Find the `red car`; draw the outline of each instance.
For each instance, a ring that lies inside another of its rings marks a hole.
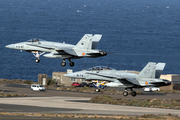
[[[73,86],[80,87],[81,86],[78,82],[74,82],[70,85]]]

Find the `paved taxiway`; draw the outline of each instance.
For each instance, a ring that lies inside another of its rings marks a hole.
[[[66,120],[78,120],[76,119],[81,120],[115,120],[113,119],[103,119],[97,118],[99,119],[87,118],[64,118],[54,117],[50,117],[36,116],[14,116],[0,115],[0,120],[61,120],[59,119]]]
[[[139,107],[128,106],[116,105],[102,104],[90,103],[88,102],[91,98],[100,94],[85,93],[75,92],[60,91],[54,90],[48,90],[44,92],[37,92],[31,91],[29,87],[13,85],[0,85],[0,90],[4,90],[4,93],[20,94],[25,93],[23,94],[27,94],[28,97],[24,97],[0,98],[0,112],[20,112],[41,113],[74,113],[95,114],[112,114],[133,115],[154,114],[167,114],[172,113],[170,114],[180,115],[180,110],[168,109],[153,108]],[[172,99],[170,98],[178,99],[180,98],[179,94],[160,94],[152,93],[154,94],[138,95],[135,97],[129,96],[125,99],[149,99],[153,98],[162,99]],[[112,95],[112,97],[125,98],[121,95]]]
[[[167,114],[171,113],[176,115],[180,115],[180,110],[166,109],[153,108],[139,107],[128,106],[116,105],[104,104],[88,103],[88,101],[92,98],[76,97],[26,97],[24,98],[1,98],[0,103],[1,104],[17,105],[21,108],[20,104],[21,105],[25,106],[24,109],[17,109],[17,107],[15,107],[9,106],[11,107],[9,112],[17,111],[22,112],[31,112],[56,113],[69,113],[96,114],[109,114],[113,115],[114,114],[131,115],[135,115],[152,114]],[[36,111],[31,111],[31,109],[26,109],[27,106],[31,106],[30,107],[34,106],[33,110],[35,110]],[[6,109],[2,108],[1,107],[1,111],[7,111]],[[38,110],[37,108],[38,106]],[[14,107],[14,111],[13,109]]]
[[[10,84],[8,85],[4,84],[0,84],[0,91],[2,91],[7,94],[25,94],[29,97],[51,97],[56,96],[73,97],[84,97],[91,98],[100,95],[104,95],[106,94],[96,93],[87,93],[77,92],[63,91],[48,89],[44,92],[35,92],[30,90],[30,85],[20,85]],[[129,95],[126,97],[125,97],[122,95],[108,95],[115,98],[130,99],[162,99],[180,99],[180,94],[166,94],[160,93],[148,92],[144,92],[143,95],[138,95],[135,97],[131,97],[133,96]],[[124,88],[121,89],[124,90]],[[137,90],[139,90],[138,88]]]

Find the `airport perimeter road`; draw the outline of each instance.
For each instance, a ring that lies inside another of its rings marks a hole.
[[[8,115],[10,116],[4,115],[0,115],[0,120],[61,120],[59,119],[68,120],[74,120],[74,118],[65,118],[53,117],[49,117],[35,116],[16,116]],[[80,120],[84,120],[82,118]],[[78,119],[79,120],[79,117]]]
[[[39,109],[43,107],[45,108],[43,110],[35,111],[34,112],[57,113],[72,113],[91,114],[109,114],[114,115],[112,114],[131,115],[135,115],[154,114],[168,114],[170,113],[176,115],[180,115],[180,110],[166,109],[152,108],[140,107],[126,106],[116,105],[104,104],[88,103],[88,101],[92,98],[76,97],[27,97],[23,98],[0,98],[0,104],[15,105],[19,105],[27,106],[23,108],[21,106],[19,110],[21,112],[33,112],[31,109],[27,109],[28,106],[35,107],[34,109],[38,108]],[[3,106],[2,105],[1,112],[5,112],[7,108],[3,108]],[[11,110],[15,109],[14,111],[18,109],[16,108],[18,107],[12,107]],[[13,111],[9,111],[9,112],[13,112]]]
[[[0,120],[115,120],[113,119],[103,119],[97,118],[99,119],[94,118],[96,119],[90,118],[67,118],[63,117],[65,118],[55,117],[49,117],[37,116],[39,117],[35,116],[10,116],[0,115]]]
[[[29,97],[51,97],[58,96],[63,97],[61,96],[68,97],[83,97],[92,98],[99,95],[106,95],[108,94],[96,93],[89,93],[77,92],[63,91],[48,89],[44,92],[37,92],[33,91],[30,89],[30,85],[22,85],[10,84],[8,85],[4,84],[0,84],[0,91],[3,91],[3,93],[8,94],[18,94],[18,95],[22,94],[26,94],[28,98]],[[180,99],[180,94],[167,94],[151,92],[143,92],[143,95],[138,95],[135,97],[131,97],[133,96],[129,95],[126,97],[125,97],[122,95],[108,95],[115,98],[130,99]]]

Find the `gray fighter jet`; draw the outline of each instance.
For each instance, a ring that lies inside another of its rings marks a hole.
[[[107,54],[105,51],[99,50],[96,49],[97,45],[100,40],[102,36],[103,35],[95,34],[94,36],[91,34],[85,34],[82,38],[76,45],[66,44],[63,42],[64,43],[46,41],[41,39],[31,39],[25,42],[23,42],[7,45],[6,47],[11,49],[24,50],[27,52],[33,53],[33,54],[37,59],[35,60],[37,64],[38,62],[39,64],[40,60],[39,58],[42,54],[44,57],[53,58],[59,58],[63,59],[61,65],[64,66],[66,65],[65,59],[68,59],[70,63],[69,64],[70,66],[74,66],[74,62],[71,61],[71,59],[78,59],[84,57],[90,57],[94,58],[104,56],[108,55]],[[49,54],[43,54],[47,52]]]
[[[159,78],[165,66],[165,63],[159,63],[157,64],[153,62],[149,62],[143,69],[139,74],[133,73],[132,72],[116,70],[109,67],[94,67],[87,70],[75,72],[64,75],[71,78],[76,78],[90,80],[96,80],[109,81],[109,83],[106,83],[105,86],[114,87],[124,87],[125,89],[123,93],[124,97],[128,95],[127,89],[129,89],[131,90],[131,94],[132,96],[136,96],[136,92],[132,89],[137,88],[141,88],[149,86],[153,86],[157,87],[170,85],[171,83],[170,81],[162,79]],[[97,90],[95,91],[99,91],[101,90]]]

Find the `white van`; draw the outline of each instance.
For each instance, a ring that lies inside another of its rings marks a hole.
[[[160,91],[160,88],[158,87],[146,87],[145,86],[144,91]]]
[[[42,85],[38,84],[32,84],[31,86],[31,90],[36,91],[45,91],[45,89]]]

